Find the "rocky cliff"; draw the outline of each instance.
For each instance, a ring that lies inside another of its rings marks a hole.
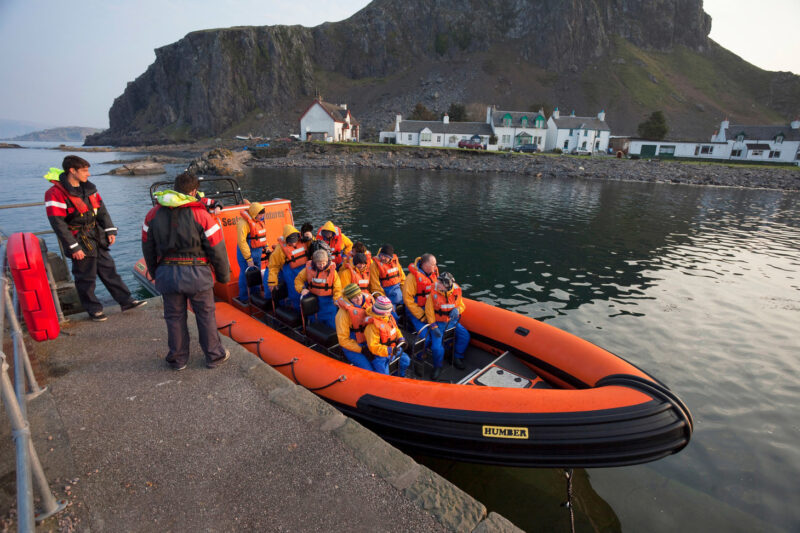
[[[640,119],[654,109],[663,109],[675,135],[708,137],[725,114],[739,121],[780,122],[797,112],[800,101],[800,77],[785,73],[769,73],[752,66],[708,40],[711,22],[700,0],[374,0],[349,19],[312,28],[297,26],[243,27],[193,32],[175,43],[156,50],[156,61],[116,99],[110,111],[110,129],[87,139],[87,144],[132,144],[179,141],[234,134],[283,135],[297,131],[299,117],[317,91],[328,101],[348,103],[367,136],[391,123],[395,113],[408,114],[418,100],[436,111],[445,111],[452,102],[523,110],[542,105],[576,110],[578,115],[592,115],[603,108],[615,133],[632,133]]]

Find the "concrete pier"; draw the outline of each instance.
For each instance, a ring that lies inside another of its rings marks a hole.
[[[71,501],[67,511],[40,524],[41,531],[220,531],[243,530],[272,531],[519,531],[515,526],[445,480],[304,389],[296,385],[225,336],[222,341],[232,354],[229,362],[213,371],[205,368],[191,314],[192,354],[187,370],[176,372],[165,365],[166,335],[160,299],[154,298],[143,308],[122,313],[112,308],[106,309],[109,321],[94,324],[83,314],[74,316],[57,340],[35,345],[38,362],[47,380],[48,391],[28,405],[34,442],[57,498]],[[13,445],[5,416],[0,418],[0,520],[14,503]]]

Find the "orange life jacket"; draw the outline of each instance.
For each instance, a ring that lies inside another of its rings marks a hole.
[[[414,275],[416,282],[416,287],[417,291],[415,296],[417,305],[424,308],[428,297],[434,286],[434,285],[438,278],[438,267],[435,267],[431,276],[429,277],[422,269],[418,268],[416,262],[409,264],[409,274]]]
[[[356,283],[364,292],[368,293],[368,290],[370,278],[370,273],[367,267],[363,272],[354,267],[351,262],[344,262],[344,268],[346,268],[350,271],[351,277],[351,283]]]
[[[327,243],[331,250],[332,260],[337,266],[341,264],[343,260],[343,241],[341,231],[339,227],[335,225],[335,232],[333,237],[330,242],[326,241],[322,238],[322,228],[319,229],[316,236],[316,239]]]
[[[448,322],[450,312],[457,307],[460,302],[462,295],[461,287],[454,283],[454,287],[450,293],[446,295],[436,290],[432,291],[430,297],[432,298],[435,317],[436,322]]]
[[[329,263],[328,267],[323,271],[317,271],[312,262],[310,261],[305,264],[306,272],[306,283],[311,293],[320,296],[332,296],[334,283],[336,275],[336,271],[333,263]]]
[[[306,247],[303,242],[298,241],[292,246],[287,243],[283,237],[278,237],[278,244],[281,248],[286,259],[286,264],[288,264],[290,268],[296,268],[307,263]]]
[[[376,265],[378,270],[380,285],[385,288],[395,285],[400,282],[401,270],[402,268],[396,255],[395,253],[389,262],[385,262],[379,259],[376,260]]]
[[[89,209],[84,202],[82,198],[72,195],[71,195],[63,184],[59,182],[53,182],[53,186],[60,190],[68,198],[70,202],[81,215],[85,214]],[[88,198],[95,214],[97,213],[97,209],[101,206],[101,201],[98,193],[94,191]]]
[[[400,330],[397,325],[393,316],[389,315],[387,320],[381,320],[373,319],[372,323],[378,330],[380,337],[380,343],[388,348],[393,348],[402,337]]]
[[[252,248],[260,248],[268,246],[265,223],[253,219],[250,215],[247,210],[241,210],[240,213],[242,217],[246,220],[250,228],[248,236],[249,242],[249,246]]]
[[[364,294],[364,301],[360,307],[356,305],[346,298],[341,298],[336,302],[339,307],[347,312],[350,320],[350,331],[355,334],[355,339],[357,343],[362,344],[366,342],[366,338],[364,332],[367,325],[372,322],[372,318],[367,314],[367,310],[374,304],[372,296]]]

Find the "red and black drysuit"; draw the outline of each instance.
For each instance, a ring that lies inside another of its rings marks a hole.
[[[69,184],[66,173],[62,173],[59,180],[52,185],[45,193],[45,203],[48,219],[66,255],[72,258],[72,271],[78,296],[85,310],[90,314],[95,314],[103,310],[103,306],[95,294],[96,280],[98,275],[116,302],[124,307],[133,301],[130,291],[117,272],[114,261],[108,250],[109,243],[108,236],[117,234],[117,229],[113,224],[109,214],[94,184],[88,181],[75,187]],[[73,257],[77,251],[83,251],[86,256],[82,259],[78,260]]]
[[[142,250],[149,272],[154,279],[156,288],[162,295],[164,307],[164,316],[167,325],[169,353],[166,358],[171,367],[180,368],[187,363],[189,356],[189,335],[187,327],[187,302],[191,303],[196,319],[201,347],[209,365],[224,358],[225,350],[221,344],[215,320],[215,304],[213,291],[214,275],[219,282],[225,283],[230,280],[230,269],[223,239],[223,232],[216,219],[211,216],[201,202],[191,202],[178,207],[154,206],[146,216],[142,229]]]

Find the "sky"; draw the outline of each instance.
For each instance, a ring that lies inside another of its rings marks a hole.
[[[108,127],[108,111],[116,97],[155,60],[154,49],[175,42],[193,30],[244,25],[298,24],[310,27],[347,18],[368,4],[367,0],[0,0],[0,111],[0,119],[22,120],[55,126],[75,126]],[[795,28],[800,17],[800,0],[772,0],[755,4],[752,0],[705,0],[704,8],[712,17],[711,38],[746,60],[764,69],[800,72],[800,32]]]

